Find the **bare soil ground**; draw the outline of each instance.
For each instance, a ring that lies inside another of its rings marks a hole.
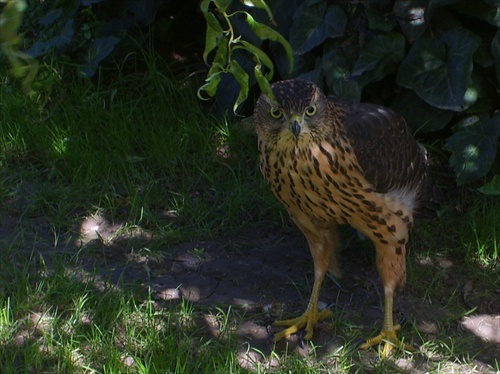
[[[297,335],[274,346],[268,340],[275,329],[269,325],[275,317],[297,315],[305,310],[312,286],[312,261],[305,241],[298,230],[272,227],[252,228],[235,237],[189,242],[170,246],[166,243],[158,243],[153,234],[139,231],[119,232],[120,225],[107,222],[103,217],[89,217],[71,232],[61,236],[56,246],[50,224],[42,217],[20,217],[17,210],[2,208],[0,212],[0,234],[6,241],[15,242],[21,232],[26,251],[36,251],[50,267],[51,259],[61,254],[73,256],[77,254],[85,271],[98,274],[98,278],[121,287],[133,286],[152,291],[157,306],[167,308],[183,299],[191,301],[200,312],[199,322],[204,324],[207,335],[218,335],[219,325],[209,317],[215,306],[227,310],[230,306],[232,322],[241,342],[241,363],[250,367],[252,361],[272,360],[272,349],[280,354],[295,351],[307,357],[311,347],[303,347]],[[443,356],[424,348],[410,359],[395,360],[395,367],[412,372],[428,372],[440,361],[444,372],[470,372],[491,373],[500,355],[500,295],[499,284],[473,284],[468,280],[467,265],[451,259],[438,260],[410,252],[409,266],[415,275],[405,288],[396,294],[394,311],[396,320],[403,316],[409,321],[404,327],[401,335],[417,347],[428,341],[454,342],[454,360],[442,364]],[[377,333],[382,324],[382,289],[374,264],[374,253],[369,244],[354,240],[345,245],[342,254],[343,277],[337,285],[329,279],[325,281],[320,301],[325,305],[330,304],[335,318],[318,324],[313,342],[316,347],[315,359],[332,357],[331,353],[346,346],[356,350],[356,342]],[[359,352],[358,370],[363,365],[369,373],[371,363],[376,362],[378,356],[375,350]],[[164,246],[164,250],[147,251],[153,244],[155,248]],[[424,292],[431,282],[434,286],[432,293]],[[475,309],[467,318],[461,311]],[[433,274],[429,277],[418,278],[419,274]]]

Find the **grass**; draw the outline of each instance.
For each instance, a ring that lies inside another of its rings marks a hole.
[[[186,301],[168,309],[159,307],[149,294],[143,296],[138,290],[114,287],[100,281],[96,275],[87,273],[79,266],[78,262],[68,261],[67,256],[57,256],[49,268],[33,253],[26,259],[26,253],[7,243],[2,243],[3,260],[0,265],[3,300],[0,309],[0,361],[3,373],[41,372],[116,373],[246,373],[239,363],[238,348],[232,325],[238,316],[234,316],[231,308],[219,308],[201,309]],[[274,369],[284,372],[316,373],[327,369],[323,363],[313,364],[296,355],[284,358],[275,355],[274,364],[258,362],[254,369],[260,374]],[[212,317],[218,331],[216,336],[210,335],[199,321],[208,315]]]
[[[464,218],[462,225],[463,227],[461,231],[462,234],[460,239],[463,243],[467,243],[467,253],[468,257],[487,267],[497,264],[500,259],[500,216],[494,207],[497,203],[497,199],[489,197],[483,197],[473,204]]]
[[[195,229],[200,235],[217,234],[220,227],[238,227],[237,223],[252,220],[258,215],[273,215],[273,209],[257,210],[254,201],[261,201],[260,206],[272,205],[270,195],[261,180],[256,165],[254,140],[250,134],[233,133],[236,125],[216,121],[204,112],[189,83],[183,88],[177,87],[183,82],[156,72],[146,76],[136,76],[120,79],[110,87],[102,88],[77,79],[54,89],[51,94],[32,102],[8,85],[2,87],[2,135],[0,142],[3,163],[15,163],[23,168],[25,175],[17,173],[19,189],[28,188],[23,182],[29,174],[43,184],[32,193],[36,203],[30,206],[29,214],[46,213],[58,226],[72,215],[77,216],[96,210],[114,217],[118,216],[136,224],[170,229],[173,239],[182,228]],[[226,154],[236,140],[237,146],[231,152],[231,158]],[[252,164],[250,168],[241,168],[241,163]]]
[[[217,372],[231,372],[238,369],[234,357],[225,355],[233,345],[230,338],[203,338],[199,326],[192,322],[196,313],[192,305],[186,302],[169,311],[156,307],[154,302],[149,296],[139,299],[134,292],[108,287],[101,289],[95,288],[96,280],[91,274],[83,274],[81,269],[61,258],[56,261],[52,270],[34,262],[38,259],[32,257],[31,266],[25,263],[21,270],[18,266],[22,261],[19,254],[6,248],[5,258],[11,258],[13,263],[2,261],[1,268],[4,299],[0,309],[0,332],[1,341],[0,359],[3,373],[32,372],[94,372],[111,373],[134,372],[182,373],[193,372],[207,372],[206,369],[217,365]],[[221,319],[221,332],[226,329],[227,320]]]
[[[265,185],[258,170],[255,138],[237,123],[212,118],[196,97],[192,83],[184,78],[172,76],[159,60],[148,55],[148,70],[145,74],[121,76],[106,84],[73,78],[61,81],[49,91],[34,99],[26,97],[4,74],[0,88],[0,198],[2,211],[17,218],[1,229],[0,254],[0,365],[2,373],[62,372],[67,373],[274,373],[404,372],[405,362],[422,367],[428,372],[449,372],[474,366],[471,344],[467,339],[449,339],[448,332],[469,310],[457,301],[462,285],[442,287],[450,273],[440,260],[455,261],[458,270],[465,268],[456,259],[465,258],[469,261],[467,278],[478,284],[499,284],[495,271],[498,261],[498,235],[500,227],[497,210],[492,201],[479,195],[457,221],[455,212],[446,211],[438,226],[422,224],[414,234],[408,276],[410,290],[420,297],[422,304],[441,302],[440,307],[452,313],[441,319],[434,339],[424,338],[423,347],[433,359],[401,354],[393,360],[379,361],[375,352],[371,356],[358,352],[352,341],[328,347],[311,347],[307,357],[289,351],[265,353],[250,344],[242,346],[235,327],[248,317],[241,311],[223,305],[201,306],[185,301],[170,305],[159,304],[144,287],[124,282],[110,282],[89,265],[90,257],[106,263],[106,245],[74,249],[74,234],[86,217],[98,216],[122,226],[116,239],[134,241],[133,231],[155,237],[144,250],[158,256],[177,243],[220,237],[237,237],[242,227],[267,226],[278,227],[287,220],[283,210]],[[339,334],[354,338],[365,332],[361,326],[347,321],[335,314]],[[307,281],[295,286],[306,299],[310,288]],[[192,253],[202,260],[205,249],[201,246]],[[216,328],[216,335],[204,323],[208,318]],[[409,334],[418,337],[421,329],[415,326]]]

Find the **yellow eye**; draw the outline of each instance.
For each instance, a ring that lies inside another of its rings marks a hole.
[[[317,112],[317,107],[318,106],[314,105],[306,109],[305,114],[310,117],[314,116]]]
[[[282,111],[276,108],[271,108],[270,113],[271,116],[276,119],[280,119],[283,115]]]

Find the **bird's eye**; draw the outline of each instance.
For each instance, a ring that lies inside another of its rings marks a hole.
[[[276,108],[271,108],[270,113],[271,116],[276,119],[280,119],[283,115],[282,111]]]
[[[310,117],[314,116],[317,112],[317,106],[315,105],[308,107],[305,112],[306,115]]]

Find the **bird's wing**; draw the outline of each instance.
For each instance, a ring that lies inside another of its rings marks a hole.
[[[341,103],[346,106],[346,116],[344,124],[344,130],[352,146],[355,155],[367,181],[371,183],[377,192],[384,193],[405,188],[418,189],[422,180],[427,178],[425,149],[416,142],[402,116],[387,108],[367,103]]]

